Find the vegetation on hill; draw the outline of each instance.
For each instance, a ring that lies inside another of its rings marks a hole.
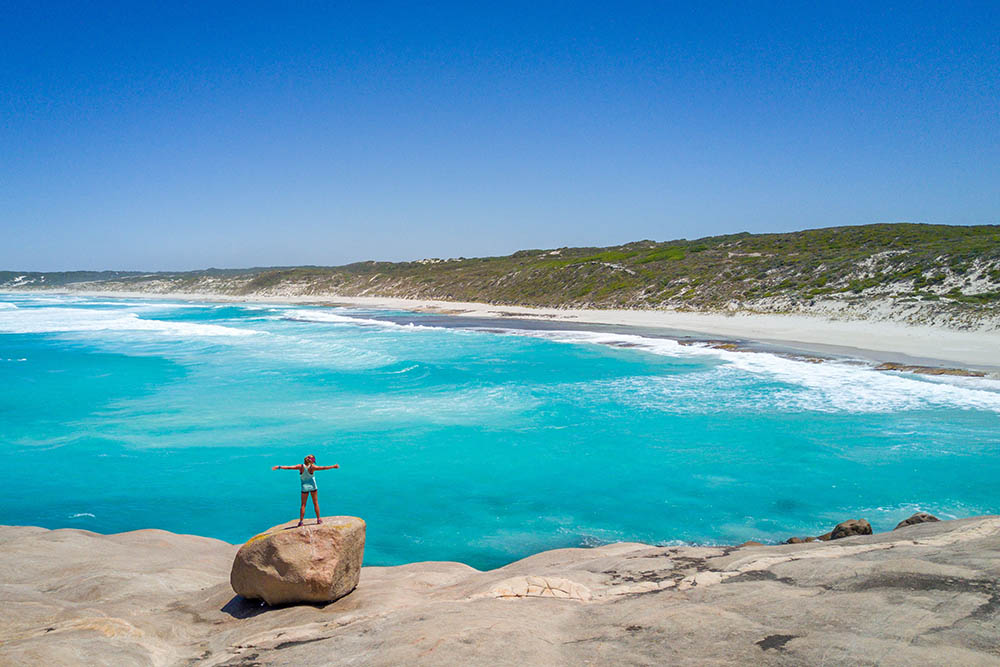
[[[773,234],[746,233],[666,242],[640,241],[607,248],[563,248],[552,250],[525,250],[501,257],[434,259],[397,263],[370,261],[335,267],[308,267],[120,275],[86,278],[91,289],[136,289],[146,291],[197,291],[237,294],[333,294],[345,296],[387,296],[557,307],[798,310],[821,301],[851,303],[875,297],[969,308],[1000,306],[1000,226],[957,226],[910,224],[877,224]],[[68,274],[45,274],[47,285],[71,283]]]
[[[51,272],[0,271],[0,288],[35,287],[58,287],[83,282],[119,280],[133,278],[144,274],[138,272],[116,271],[85,271]]]

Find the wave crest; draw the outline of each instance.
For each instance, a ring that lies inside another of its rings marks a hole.
[[[134,312],[51,307],[52,308],[0,310],[0,333],[22,334],[29,333],[53,333],[115,331],[147,332],[181,337],[196,336],[245,336],[257,334],[257,331],[213,324],[144,319]]]

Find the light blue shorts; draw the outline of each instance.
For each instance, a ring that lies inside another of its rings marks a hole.
[[[318,490],[316,483],[306,482],[301,482],[301,492],[306,493]]]

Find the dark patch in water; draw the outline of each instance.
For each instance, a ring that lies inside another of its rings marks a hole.
[[[780,498],[775,500],[773,504],[774,509],[779,513],[793,513],[798,508],[802,506],[801,502],[792,498]]]

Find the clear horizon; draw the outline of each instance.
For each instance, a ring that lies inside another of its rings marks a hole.
[[[181,269],[138,269],[110,267],[100,268],[73,268],[50,270],[0,267],[0,272],[51,273],[84,271],[109,272],[172,273],[193,272],[214,270],[233,271],[263,269],[306,268],[310,267],[325,268],[335,268],[352,264],[372,262],[410,262],[430,259],[443,260],[478,259],[486,257],[507,256],[520,251],[541,250],[552,250],[573,247],[571,246],[552,246],[543,248],[520,248],[504,255],[460,255],[443,257],[439,256],[428,256],[387,260],[376,257],[350,260],[340,264],[300,264],[296,265],[286,264],[231,266],[209,266]],[[634,239],[617,245],[646,241],[662,242],[683,241],[696,241],[702,238],[712,237],[695,237],[693,238],[647,239]],[[800,231],[813,231],[820,228],[798,230],[790,230],[786,232],[760,232],[763,233],[794,233]],[[930,223],[871,223],[874,224],[932,224]],[[957,227],[970,227],[979,225],[949,225]],[[609,246],[590,246],[598,248]],[[1000,225],[983,225],[999,227]]]
[[[310,265],[333,266],[359,261],[506,255],[519,249],[614,245],[648,238],[659,241],[741,232],[763,233],[895,221],[967,225],[1000,223],[1000,6],[978,3],[837,6],[781,11],[750,6],[637,3],[615,11],[599,4],[506,5],[487,9],[462,5],[353,7],[312,5],[282,12],[260,3],[204,7],[20,6],[8,8],[0,38],[0,225],[8,241],[0,247],[0,271],[123,270],[159,271]]]

